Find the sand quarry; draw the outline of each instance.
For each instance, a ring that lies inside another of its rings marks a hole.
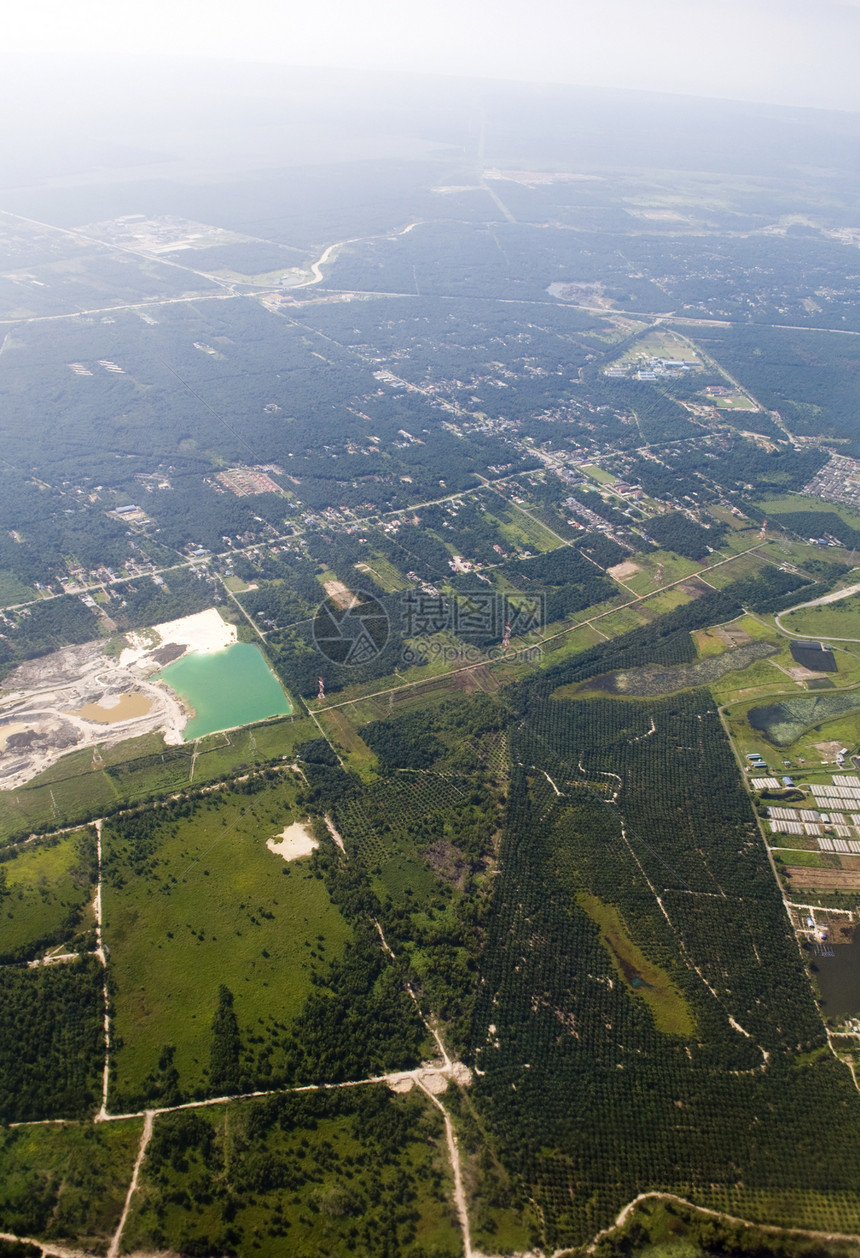
[[[169,686],[152,678],[169,663],[188,653],[218,652],[236,641],[236,630],[213,609],[126,635],[120,656],[106,653],[106,643],[96,642],[70,647],[21,665],[0,684],[0,789],[13,789],[28,781],[73,749],[111,745],[146,732],[160,731],[168,744],[178,745],[190,714]]]

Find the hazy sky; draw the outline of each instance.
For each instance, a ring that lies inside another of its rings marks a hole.
[[[273,61],[287,64],[397,70],[646,89],[860,111],[860,0],[423,0],[192,0],[32,0],[5,8],[3,27],[3,53],[86,58],[97,55],[170,53],[176,55]]]

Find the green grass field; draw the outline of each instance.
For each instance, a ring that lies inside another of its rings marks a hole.
[[[601,484],[614,484],[618,478],[614,475],[606,470],[596,465],[583,465],[581,470],[587,474],[592,479]]]
[[[754,405],[746,395],[740,392],[737,392],[729,396],[716,398],[715,403],[718,410],[725,410],[755,412],[758,413],[759,408]]]
[[[504,506],[497,511],[499,531],[515,545],[521,549],[528,549],[540,553],[544,553],[558,548],[559,544],[558,536],[538,520],[508,500],[504,500]]]
[[[604,637],[615,637],[640,627],[647,622],[647,617],[641,614],[638,603],[632,607],[622,607],[599,619],[594,622],[595,641],[602,641]]]
[[[662,968],[646,957],[630,935],[628,928],[616,906],[604,902],[589,892],[580,892],[576,899],[600,929],[602,942],[611,958],[620,982],[624,983],[633,994],[645,1002],[659,1031],[685,1037],[693,1036],[695,1029],[695,1020],[689,1004]],[[638,981],[635,986],[630,983],[632,973]]]
[[[38,597],[38,593],[33,587],[25,585],[14,574],[4,570],[0,570],[0,607],[5,607],[19,603],[32,601]]]
[[[649,594],[704,568],[714,561],[714,556],[702,561],[693,561],[665,550],[658,550],[645,554],[639,553],[633,558],[641,570],[629,578],[625,578],[625,585],[637,595]]]
[[[295,806],[296,784],[273,783],[254,795],[237,794],[202,804],[193,816],[161,825],[148,843],[153,861],[142,867],[140,844],[117,836],[109,825],[104,830],[105,884],[103,894],[106,942],[109,946],[116,1015],[116,1080],[120,1094],[138,1094],[165,1044],[173,1044],[181,1089],[192,1092],[204,1087],[210,1052],[211,1026],[222,982],[233,992],[242,1041],[257,1033],[260,1022],[289,1022],[300,1010],[312,986],[312,973],[325,974],[329,961],[339,956],[351,932],[306,859],[288,863],[268,850],[265,842],[302,814]]]
[[[669,589],[650,596],[637,605],[637,612],[646,620],[654,619],[692,601],[693,595],[685,590],[682,586],[676,585]],[[694,588],[698,583],[694,582]]]
[[[659,357],[679,361],[685,361],[698,364],[701,360],[698,352],[683,339],[665,327],[651,329],[635,341],[622,357],[620,361],[634,361],[639,358]]]
[[[756,504],[762,511],[777,514],[800,512],[833,512],[853,528],[860,528],[860,513],[844,505],[828,502],[815,497],[789,493],[780,495],[769,495],[758,499]]]
[[[782,772],[784,759],[790,762],[793,776],[799,773],[803,780],[824,766],[832,770],[835,763],[835,755],[828,745],[835,743],[854,751],[860,744],[860,708],[835,715],[829,719],[822,712],[816,724],[803,730],[792,742],[777,746],[770,742],[763,731],[753,729],[747,718],[751,708],[811,699],[810,692],[800,687],[793,689],[788,685],[780,684],[750,688],[744,685],[771,661],[764,661],[735,676],[743,686],[742,690],[730,674],[712,688],[718,702],[724,706],[724,715],[742,759],[747,753],[758,752],[775,771]]]
[[[344,760],[349,762],[349,767],[365,780],[375,777],[377,758],[359,735],[352,719],[352,705],[318,713],[318,720],[326,736]]]
[[[706,580],[717,589],[722,589],[735,581],[755,576],[768,566],[768,562],[758,550],[748,554],[740,553],[728,562],[713,567],[707,572],[703,574]]]
[[[781,622],[788,631],[818,639],[830,637],[860,641],[860,596],[854,595],[838,602],[817,607],[806,608],[781,617]]]
[[[367,573],[379,587],[387,593],[394,592],[408,588],[409,583],[406,579],[390,561],[373,551],[367,561],[355,565],[357,573]],[[355,583],[360,584],[358,577]]]
[[[94,834],[80,831],[50,841],[20,849],[13,858],[0,865],[0,879],[5,876],[6,892],[0,895],[0,956],[26,952],[28,959],[47,942],[59,944],[93,923],[92,912],[83,911],[94,895]]]

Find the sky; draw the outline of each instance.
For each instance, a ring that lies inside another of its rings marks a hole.
[[[855,70],[860,44],[860,0],[425,0],[424,4],[397,0],[154,0],[133,4],[125,0],[28,0],[28,4],[7,5],[4,16],[3,55],[76,61],[158,54],[370,70],[391,70],[461,76],[629,88],[764,102],[860,111],[860,77]]]

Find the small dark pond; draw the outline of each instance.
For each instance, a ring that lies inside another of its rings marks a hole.
[[[860,1015],[860,931],[852,943],[823,948],[812,958],[817,970],[816,977],[823,1003],[822,1010],[825,1017],[834,1018]],[[820,955],[829,952],[833,955]]]

